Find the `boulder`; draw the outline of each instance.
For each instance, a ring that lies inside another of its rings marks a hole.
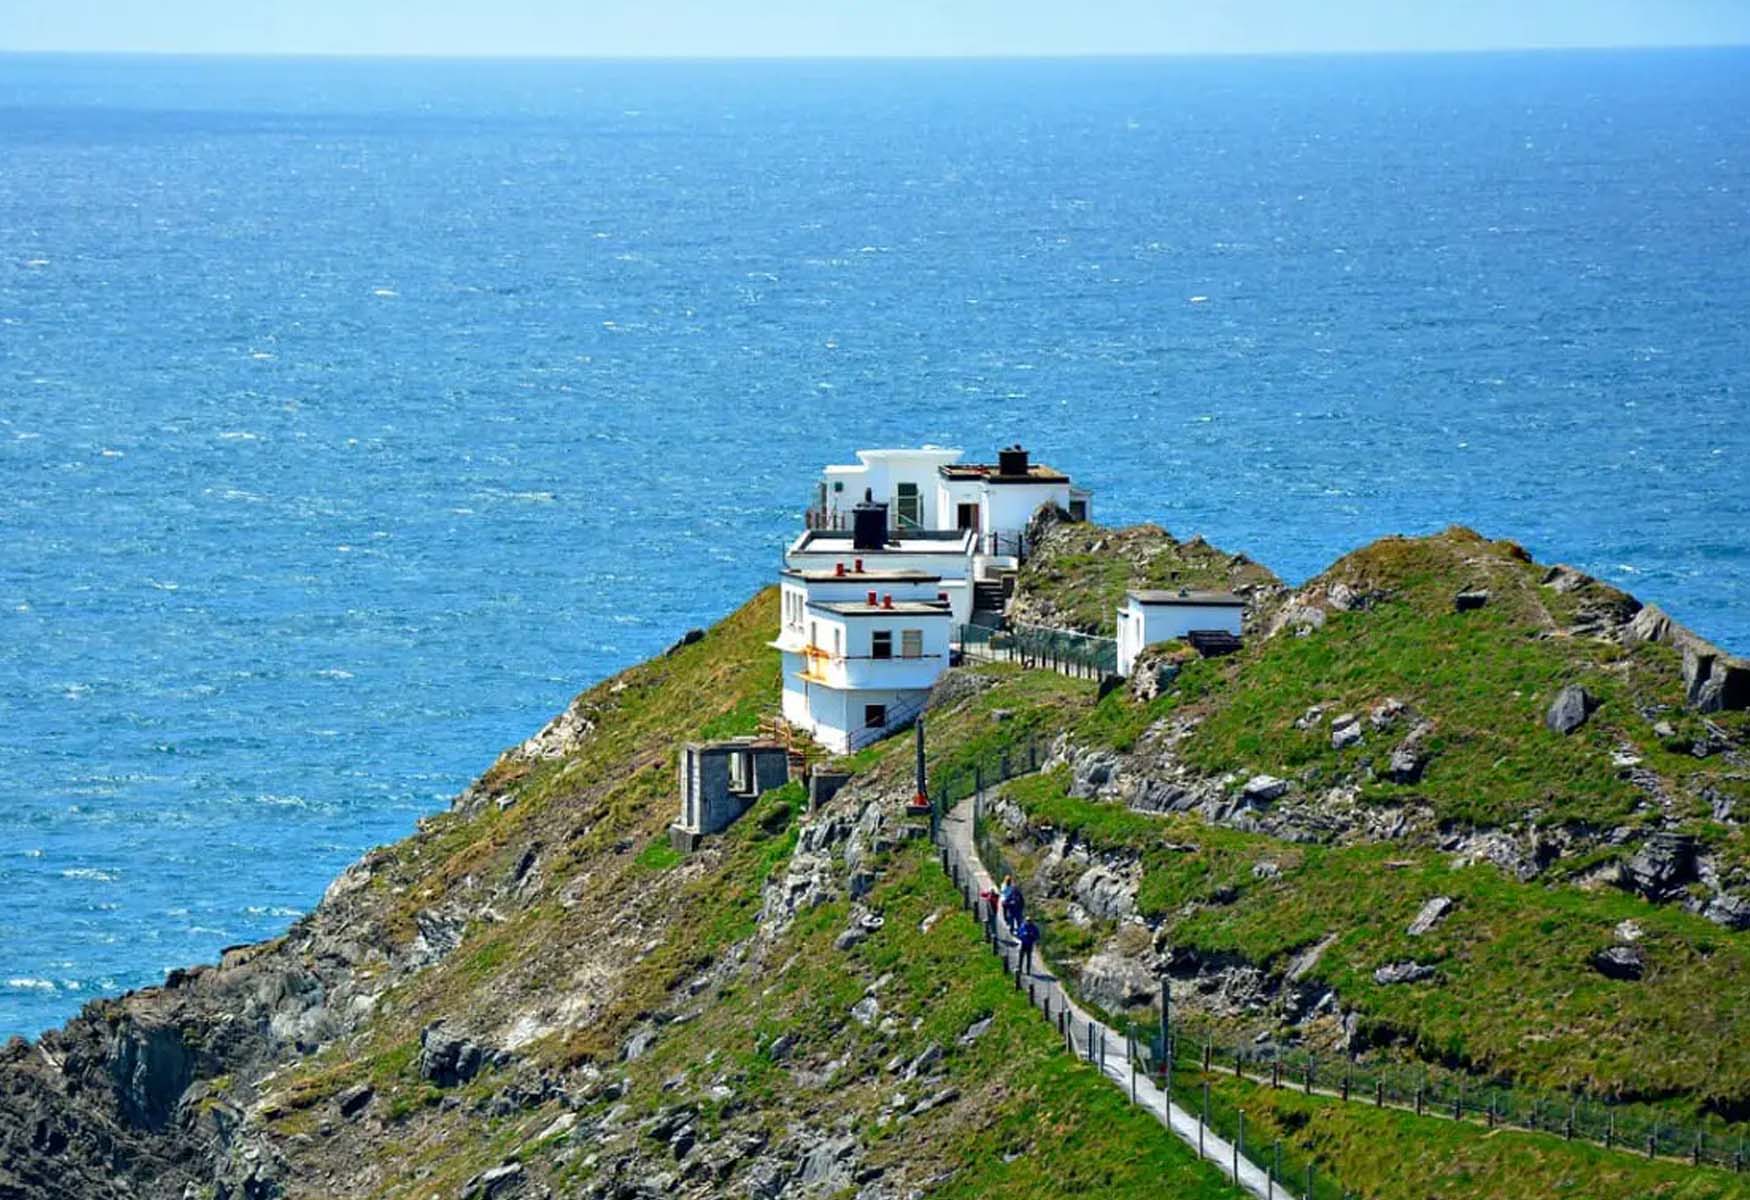
[[[471,1200],[490,1200],[494,1197],[503,1195],[520,1186],[524,1173],[523,1164],[516,1162],[509,1162],[481,1173],[464,1184],[463,1195]]]
[[[1155,998],[1159,989],[1158,981],[1143,963],[1114,949],[1107,948],[1095,953],[1083,966],[1081,980],[1083,992],[1091,1002],[1113,1012],[1149,1002]]]
[[[1334,749],[1340,750],[1361,743],[1363,735],[1359,719],[1354,713],[1344,713],[1333,720],[1331,731],[1331,744]]]
[[[1729,893],[1723,893],[1712,898],[1705,907],[1703,914],[1707,919],[1725,927],[1737,930],[1750,929],[1750,901],[1740,895]]]
[[[1386,985],[1418,982],[1432,977],[1436,974],[1434,966],[1408,961],[1403,961],[1382,966],[1376,969],[1373,977],[1377,984]]]
[[[341,1091],[336,1097],[336,1105],[342,1117],[350,1119],[361,1113],[369,1105],[374,1093],[371,1085],[362,1083]]]
[[[1627,981],[1640,980],[1645,972],[1645,953],[1636,945],[1618,944],[1595,952],[1589,960],[1593,969],[1609,978]]]
[[[1286,794],[1290,786],[1288,781],[1266,774],[1257,774],[1248,779],[1241,789],[1241,797],[1250,802],[1261,804],[1273,802]]]
[[[1087,912],[1104,919],[1120,919],[1136,911],[1135,898],[1140,879],[1105,864],[1094,864],[1079,877],[1074,887],[1075,897]]]
[[[421,1049],[418,1065],[420,1075],[440,1087],[450,1087],[469,1081],[485,1068],[502,1064],[509,1056],[462,1035],[451,1033],[440,1020],[425,1027],[421,1034]],[[649,1034],[654,1040],[654,1030]]]
[[[1685,835],[1664,831],[1650,835],[1639,851],[1623,864],[1622,877],[1625,884],[1649,899],[1660,900],[1670,899],[1696,878],[1695,848],[1693,839]]]
[[[1458,592],[1454,597],[1454,605],[1455,611],[1462,612],[1473,611],[1486,606],[1490,598],[1490,591],[1482,589]]]
[[[1564,736],[1570,734],[1583,725],[1596,705],[1596,701],[1580,685],[1567,685],[1557,694],[1546,714],[1545,723],[1553,731]]]
[[[1444,920],[1454,907],[1453,899],[1445,896],[1436,896],[1425,903],[1407,929],[1408,936],[1421,936],[1428,933]]]
[[[673,655],[683,648],[696,643],[704,638],[706,632],[701,628],[692,628],[687,631],[665,651],[665,655]]]
[[[1392,751],[1387,768],[1387,775],[1394,782],[1407,785],[1418,782],[1425,765],[1425,758],[1416,739],[1407,739]]]
[[[1372,709],[1369,715],[1370,724],[1376,729],[1383,730],[1393,723],[1404,712],[1405,706],[1402,701],[1394,697],[1388,697]]]

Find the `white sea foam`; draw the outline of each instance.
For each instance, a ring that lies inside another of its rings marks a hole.
[[[125,456],[122,451],[109,448],[105,448],[99,451],[101,456],[107,458],[121,458]]]
[[[392,298],[397,297],[398,293],[395,290],[387,288],[375,288],[372,294],[377,297]]]
[[[69,879],[79,879],[103,882],[114,882],[120,877],[115,873],[107,870],[95,868],[67,868],[60,871],[61,877]]]
[[[217,435],[220,440],[246,440],[250,441],[259,440],[261,435],[251,431],[233,430],[231,431],[222,431]]]
[[[353,673],[339,668],[318,669],[315,673],[317,677],[336,680],[351,679],[355,677]]]
[[[179,590],[180,585],[172,581],[165,581],[150,579],[146,580],[152,588],[159,590],[168,591],[175,591]]]
[[[1208,302],[1208,296],[1204,295],[1195,295],[1188,298],[1188,303],[1195,304],[1201,304]]]
[[[49,980],[27,977],[13,977],[4,980],[8,989],[20,991],[39,991],[52,992],[56,990],[55,984]]]

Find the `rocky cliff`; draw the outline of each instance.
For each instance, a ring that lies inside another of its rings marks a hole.
[[[286,936],[171,975],[163,986],[92,1004],[61,1031],[0,1049],[0,1197],[609,1196],[1216,1196],[1220,1181],[1066,1055],[987,957],[902,804],[912,791],[908,745],[891,743],[849,759],[852,782],[823,810],[807,813],[797,786],[766,794],[744,820],[684,858],[666,843],[679,742],[751,731],[777,695],[776,600],[767,592],[709,631],[588,691],[407,840],[366,854]],[[1026,620],[1096,627],[1126,586],[1219,583],[1248,595],[1248,646],[1233,659],[1201,660],[1169,647],[1126,689],[1100,699],[1094,683],[1001,665],[951,673],[932,702],[931,763],[942,772],[1027,743],[1053,748],[1047,770],[1012,784],[1000,802],[1011,852],[1045,902],[1052,947],[1090,997],[1113,1010],[1150,1005],[1161,968],[1183,983],[1187,1007],[1245,1036],[1300,1040],[1559,1086],[1607,1089],[1736,1116],[1750,1089],[1746,863],[1739,823],[1750,794],[1738,663],[1613,588],[1461,530],[1357,551],[1293,593],[1249,560],[1156,530],[1063,526],[1042,533],[1014,606]]]

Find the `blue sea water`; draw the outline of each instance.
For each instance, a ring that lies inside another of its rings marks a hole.
[[[815,469],[864,445],[942,441],[982,453],[1018,437],[1093,487],[1102,520],[1151,519],[1250,553],[1296,580],[1373,536],[1464,522],[1613,579],[1724,643],[1750,649],[1750,51],[1001,63],[503,63],[0,57],[0,1033],[38,1033],[88,1001],[284,928],[362,848],[402,835],[583,686],[722,613],[771,576]]]

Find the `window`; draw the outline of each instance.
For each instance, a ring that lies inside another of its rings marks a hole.
[[[842,480],[834,480],[832,489],[834,493],[842,493],[844,489],[844,484]]]
[[[920,658],[923,654],[923,643],[922,630],[918,629],[901,630],[901,657],[911,659]]]
[[[729,791],[739,795],[751,795],[754,790],[754,779],[752,751],[742,750],[729,753]]]
[[[887,710],[885,705],[865,705],[865,728],[878,729],[885,726],[887,718]]]
[[[1087,501],[1083,499],[1072,499],[1069,504],[1069,512],[1071,520],[1077,522],[1084,522],[1088,519],[1087,512]]]
[[[917,483],[901,482],[896,485],[896,513],[898,525],[903,528],[919,528],[922,523],[921,495]]]
[[[889,659],[893,657],[893,635],[891,630],[875,630],[871,636],[871,657],[877,659]]]

